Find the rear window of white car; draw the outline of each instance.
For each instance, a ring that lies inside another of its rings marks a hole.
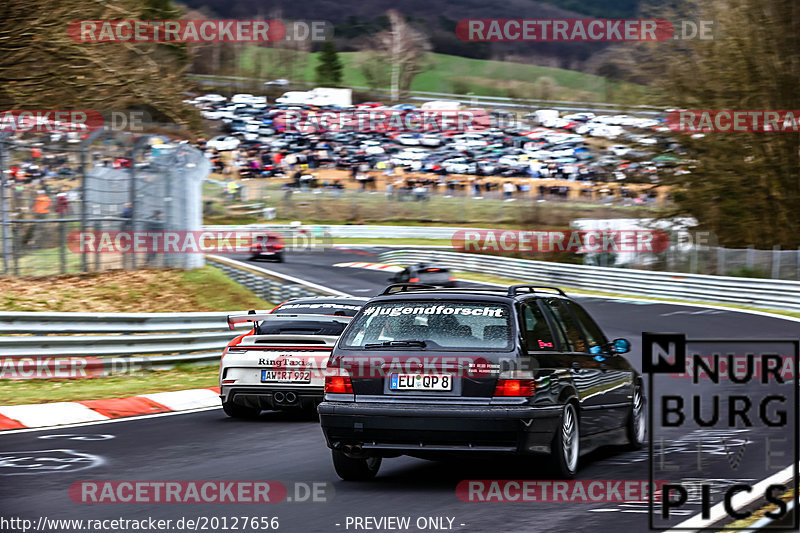
[[[492,302],[472,302],[468,303],[420,301],[405,301],[380,303],[365,306],[363,314],[357,317],[340,344],[344,348],[363,348],[368,345],[397,341],[423,341],[425,346],[411,347],[411,349],[458,350],[508,350],[511,346],[510,308],[506,305]]]

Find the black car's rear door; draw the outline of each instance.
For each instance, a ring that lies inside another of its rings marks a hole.
[[[624,358],[609,352],[608,340],[602,330],[584,308],[572,301],[565,300],[564,303],[571,312],[581,326],[589,347],[590,352],[601,352],[593,355],[603,359],[600,363],[601,370],[605,373],[604,379],[609,385],[605,394],[605,403],[609,410],[615,414],[617,423],[623,425],[628,415],[632,400],[633,388],[633,371],[630,365]]]
[[[610,391],[616,378],[609,371],[608,365],[595,359],[593,354],[589,353],[589,344],[579,323],[560,298],[547,298],[542,300],[543,307],[550,315],[556,326],[556,334],[559,338],[563,353],[567,356],[566,360],[569,364],[569,370],[578,393],[581,407],[581,434],[598,433],[618,426],[617,413],[608,411],[607,407]]]

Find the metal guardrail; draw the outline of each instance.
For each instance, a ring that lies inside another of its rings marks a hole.
[[[216,255],[206,255],[206,262],[223,270],[229,277],[242,284],[257,295],[274,303],[279,303],[291,298],[307,296],[348,296],[346,293],[317,284],[273,271],[247,263]]]
[[[312,237],[325,236],[336,238],[392,238],[439,239],[451,239],[455,232],[461,230],[475,230],[476,228],[413,226],[350,225],[322,225],[311,224],[303,226],[303,229],[308,230]],[[298,227],[282,224],[270,224],[231,225],[209,225],[203,226],[203,231],[218,232],[258,232],[275,231],[291,237],[293,231],[297,231]]]
[[[189,331],[197,332],[208,331],[218,331],[227,327],[226,320],[228,313],[224,312],[216,313],[81,313],[59,312],[0,312],[0,334],[8,335],[15,334],[46,334],[48,339],[54,338],[49,334],[91,334],[116,333],[120,334],[137,333],[159,333]]]
[[[455,270],[526,280],[531,282],[618,294],[744,305],[770,309],[800,311],[800,282],[791,281],[661,272],[555,263],[476,254],[459,253],[434,250],[409,250],[394,250],[381,254],[380,261],[387,263],[412,264],[418,262],[433,262]]]
[[[444,98],[458,101],[464,104],[473,106],[480,105],[496,107],[523,108],[528,109],[539,108],[556,109],[560,111],[589,111],[602,113],[623,112],[652,116],[666,114],[666,108],[657,106],[639,105],[628,105],[603,102],[579,102],[516,98],[506,97],[419,91],[407,91],[405,100],[422,101],[436,100]],[[255,88],[263,88],[263,80],[247,77],[189,74],[188,77],[197,81],[201,84],[216,87],[227,87],[248,84]],[[351,86],[349,88],[355,91],[384,94],[388,95],[392,92],[388,89]],[[315,85],[307,82],[291,82],[295,85]]]
[[[69,357],[98,358],[106,365],[105,370],[138,368],[144,366],[168,366],[181,363],[207,362],[219,359],[222,350],[232,338],[240,333],[228,330],[227,315],[248,311],[232,310],[228,312],[191,313],[77,313],[55,312],[0,312],[0,358],[64,358]],[[263,298],[275,303],[296,297],[322,295],[344,295],[342,292],[245,263],[220,256],[208,256],[206,261],[220,268],[229,276]]]

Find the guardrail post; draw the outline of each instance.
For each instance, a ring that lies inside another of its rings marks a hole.
[[[780,245],[773,245],[772,262],[772,271],[771,275],[772,279],[778,279],[780,275],[780,253],[781,249]]]

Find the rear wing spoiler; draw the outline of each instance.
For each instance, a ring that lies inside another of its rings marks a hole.
[[[254,323],[269,320],[285,320],[289,319],[300,322],[307,321],[313,321],[318,322],[323,320],[327,320],[333,322],[340,322],[348,323],[353,317],[341,315],[307,314],[268,314],[256,314],[228,315],[227,320],[228,326],[230,330],[235,330],[237,325],[249,322]]]

